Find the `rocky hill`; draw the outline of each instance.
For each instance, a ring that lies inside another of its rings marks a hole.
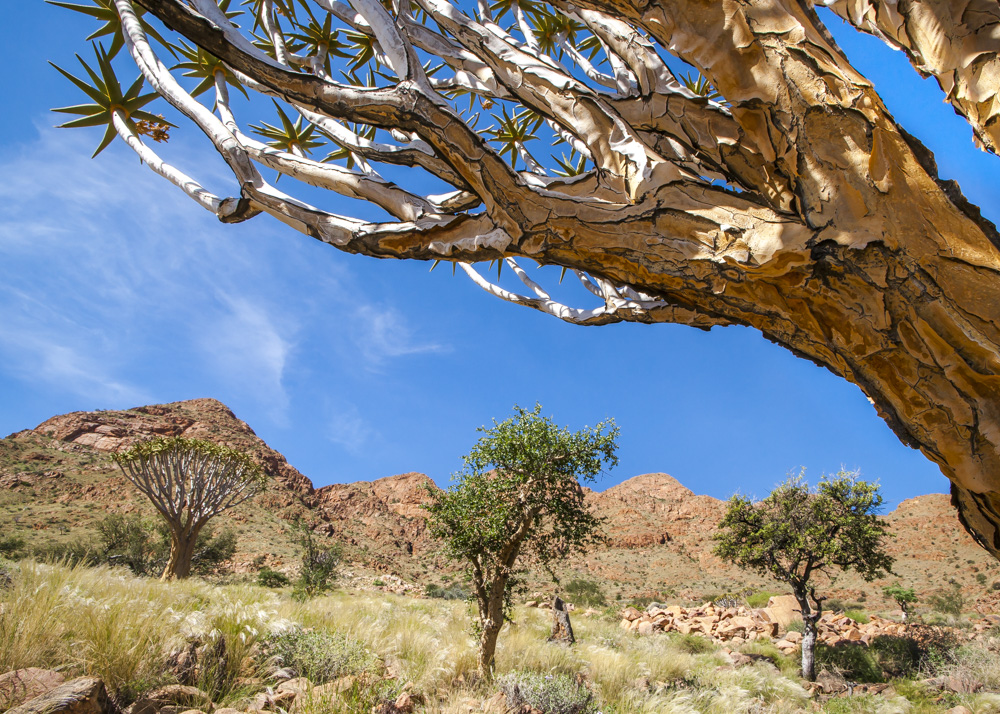
[[[289,571],[297,560],[289,523],[302,517],[322,539],[342,544],[356,571],[393,576],[421,585],[440,582],[455,574],[427,534],[421,507],[434,483],[424,474],[408,473],[369,482],[330,485],[318,489],[222,404],[209,398],[119,411],[80,412],[54,417],[37,426],[0,440],[0,535],[19,534],[34,543],[91,536],[95,523],[110,513],[151,512],[147,503],[118,472],[109,454],[139,440],[158,435],[196,437],[220,442],[252,453],[272,478],[267,492],[218,520],[238,532],[240,548],[232,567],[246,572],[264,564]],[[780,589],[776,584],[735,569],[711,555],[711,535],[724,510],[724,502],[695,494],[666,473],[640,475],[602,492],[587,491],[588,503],[606,520],[607,544],[567,564],[567,576],[597,580],[610,597],[675,597],[695,600],[743,589]],[[946,495],[934,494],[910,499],[886,516],[896,536],[889,549],[897,559],[896,578],[926,594],[944,586],[950,577],[959,580],[967,595],[993,607],[1000,587],[1000,567],[962,529]],[[867,585],[850,576],[841,576],[832,587],[845,600],[875,596],[881,584]]]

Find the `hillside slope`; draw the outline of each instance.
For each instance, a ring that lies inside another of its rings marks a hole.
[[[272,478],[266,493],[217,520],[238,530],[240,549],[232,564],[236,571],[250,571],[262,564],[292,570],[297,559],[289,523],[302,517],[323,541],[341,543],[357,570],[388,574],[419,584],[439,582],[454,572],[427,534],[422,507],[435,485],[425,474],[409,473],[367,482],[329,485],[318,489],[221,403],[208,398],[118,411],[78,412],[54,417],[37,426],[0,440],[0,533],[21,535],[31,542],[58,541],[92,534],[94,525],[109,513],[151,513],[149,506],[116,469],[109,454],[137,441],[159,435],[194,437],[217,441],[252,453]],[[711,536],[725,509],[724,501],[695,494],[665,473],[639,475],[602,492],[587,491],[587,501],[606,522],[607,544],[567,563],[566,576],[598,580],[610,596],[657,595],[667,593],[689,600],[740,589],[774,587],[774,583],[731,567],[711,555]],[[956,578],[970,595],[993,603],[992,583],[1000,581],[1000,566],[963,531],[946,495],[933,494],[910,499],[886,516],[896,536],[889,549],[897,559],[896,578],[926,594],[943,586],[949,578]],[[849,575],[838,578],[832,589],[843,598],[877,594],[880,584],[867,585]]]

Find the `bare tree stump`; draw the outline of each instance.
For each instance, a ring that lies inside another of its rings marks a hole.
[[[550,641],[563,642],[567,644],[574,644],[575,638],[571,624],[568,610],[564,601],[560,597],[555,596],[552,607],[553,617],[552,633],[550,637]]]

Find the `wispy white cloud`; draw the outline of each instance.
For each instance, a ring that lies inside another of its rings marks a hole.
[[[362,384],[358,363],[377,371],[409,356],[445,351],[447,347],[425,333],[427,327],[390,302],[367,302],[365,291],[342,260],[315,261],[315,249],[266,217],[238,226],[226,226],[140,165],[124,147],[113,145],[95,161],[90,159],[92,137],[83,132],[42,128],[36,140],[0,152],[0,274],[0,390],[5,379],[79,395],[111,408],[151,401],[214,395],[259,412],[279,426],[288,426],[291,406],[297,399],[312,399],[314,394],[288,392],[327,370]],[[357,408],[349,405],[332,421],[331,440],[348,450],[377,437],[377,431]],[[173,142],[167,148],[212,183],[222,183],[213,165],[202,167],[195,152]]]
[[[333,413],[329,420],[328,437],[330,441],[341,446],[351,454],[356,455],[362,452],[371,442],[379,437],[379,433],[361,414],[355,404],[339,403],[331,410]]]
[[[404,316],[395,307],[384,305],[364,304],[356,308],[354,315],[355,321],[354,338],[358,349],[364,358],[369,368],[379,368],[389,359],[411,355],[448,351],[446,347],[437,343],[421,340]]]
[[[208,362],[213,365],[218,378],[243,389],[250,390],[269,404],[275,421],[287,425],[289,398],[283,385],[283,380],[292,344],[281,332],[265,306],[246,297],[221,294],[220,300],[226,308],[205,321],[202,332],[200,346]]]

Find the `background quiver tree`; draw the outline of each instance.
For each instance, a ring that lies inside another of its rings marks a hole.
[[[816,593],[816,576],[823,574],[829,577],[836,570],[853,570],[867,582],[892,569],[892,559],[885,551],[885,542],[889,535],[886,524],[877,517],[883,500],[877,484],[859,480],[857,472],[840,471],[835,477],[824,477],[813,491],[801,474],[780,484],[764,499],[758,502],[737,494],[729,500],[726,513],[714,538],[718,542],[713,553],[726,560],[789,584],[800,607],[804,624],[802,644],[802,676],[810,681],[815,680],[816,623],[821,615],[824,597]]]
[[[883,595],[887,598],[894,600],[900,609],[902,614],[902,622],[908,623],[910,607],[917,602],[917,597],[913,588],[906,588],[897,583],[883,588]]]
[[[467,565],[479,618],[479,675],[488,679],[492,677],[497,638],[511,608],[511,598],[527,560],[548,569],[569,552],[582,550],[600,538],[600,521],[587,507],[579,480],[592,481],[605,469],[617,465],[616,447],[619,430],[611,419],[573,433],[542,416],[540,404],[530,411],[515,405],[513,416],[490,427],[479,427],[483,435],[464,459],[464,469],[453,476],[454,485],[443,491],[428,490],[433,501],[428,505],[430,534],[444,541],[446,555]]]
[[[112,456],[123,473],[151,502],[170,530],[170,554],[162,575],[163,579],[188,578],[199,534],[211,518],[239,505],[259,493],[268,478],[261,468],[251,457],[236,449],[201,440],[172,437],[147,440]]]

